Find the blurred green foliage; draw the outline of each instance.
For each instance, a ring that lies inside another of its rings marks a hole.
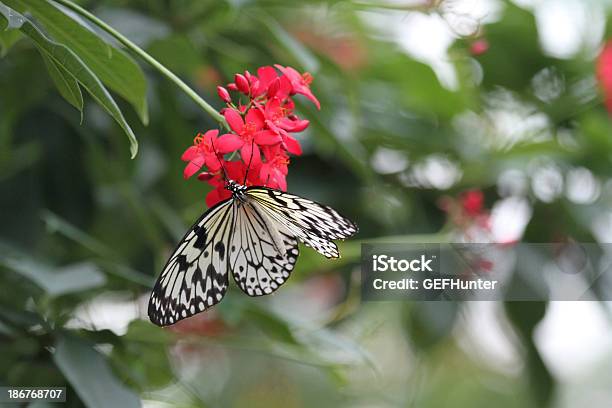
[[[516,375],[485,364],[460,345],[455,334],[465,322],[459,303],[360,303],[357,280],[361,241],[432,242],[449,239],[450,226],[437,200],[469,188],[482,188],[490,205],[503,193],[497,180],[510,169],[521,173],[528,182],[518,194],[528,201],[533,213],[523,240],[542,243],[561,238],[594,241],[592,224],[610,208],[611,122],[600,101],[594,78],[593,55],[585,51],[566,59],[550,57],[542,49],[533,12],[503,1],[498,19],[479,27],[490,47],[483,55],[470,55],[471,36],[455,36],[448,59],[457,76],[454,86],[443,86],[435,70],[404,52],[371,21],[370,16],[449,15],[442,13],[447,0],[416,7],[345,1],[332,1],[100,0],[79,2],[185,80],[207,101],[219,109],[215,86],[229,82],[233,73],[277,63],[311,71],[316,79],[312,88],[323,104],[320,113],[305,104],[298,108],[312,123],[301,139],[306,154],[291,160],[289,190],[336,207],[361,226],[358,238],[341,244],[343,258],[333,263],[304,248],[291,282],[270,299],[250,299],[234,288],[217,308],[174,331],[157,328],[143,318],[148,291],[171,249],[189,224],[205,210],[206,184],[182,180],[180,155],[197,132],[219,126],[183,92],[95,25],[51,0],[0,0],[0,385],[68,386],[68,406],[138,406],[142,400],[170,406],[329,407],[347,406],[490,407],[546,406],[555,403],[555,382],[534,343],[533,331],[545,314],[545,304],[508,304],[499,318],[513,327],[508,341],[515,343],[524,362]],[[546,166],[557,169],[562,178],[575,168],[586,168],[601,185],[594,200],[575,203],[562,192],[550,199],[538,193],[537,171]],[[451,183],[431,176],[441,167],[450,169]],[[507,114],[519,130],[503,128],[500,114]]]

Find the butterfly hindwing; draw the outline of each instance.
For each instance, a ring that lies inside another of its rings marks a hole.
[[[258,208],[256,203],[245,202],[237,209],[235,226],[230,244],[230,269],[237,284],[248,296],[259,296],[272,293],[288,279],[293,269],[299,254],[297,239],[286,229],[281,225],[277,224]]]
[[[151,321],[160,326],[166,326],[207,309],[221,300],[228,288],[228,269],[229,259],[227,251],[236,210],[234,200],[230,199],[225,201],[210,209],[193,225],[181,241],[166,264],[154,287],[149,303],[148,312]]]

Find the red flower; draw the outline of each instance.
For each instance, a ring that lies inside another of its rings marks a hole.
[[[257,185],[263,185],[259,176],[260,171],[258,166],[251,165],[247,176],[247,165],[241,161],[224,161],[223,165],[228,178],[242,184],[243,183],[248,186]],[[198,175],[198,179],[206,182],[216,188],[207,194],[206,199],[207,206],[211,207],[218,203],[231,197],[232,193],[224,187],[227,181],[224,177],[223,171],[219,171],[213,174],[205,172]]]
[[[230,140],[235,149],[240,149],[240,153],[242,158],[245,162],[257,165],[261,162],[261,154],[258,145],[272,145],[280,142],[281,138],[273,132],[265,129],[265,121],[262,112],[258,109],[251,109],[246,113],[244,121],[239,113],[232,109],[226,109],[224,112],[225,119],[235,134],[227,134],[223,136]]]
[[[310,89],[310,83],[312,82],[313,78],[311,74],[307,72],[302,74],[290,67],[283,67],[277,64],[274,66],[279,69],[290,81],[293,89],[292,93],[301,94],[305,96],[314,103],[316,107],[320,110],[320,103],[317,99],[312,93]]]
[[[288,132],[300,132],[307,128],[309,124],[309,120],[303,120],[291,115],[291,108],[282,105],[281,101],[278,97],[270,98],[264,108],[264,114],[266,123],[270,129],[276,133],[280,134]]]
[[[203,135],[198,133],[194,140],[194,145],[186,149],[181,158],[184,161],[188,162],[184,170],[184,178],[187,179],[200,170],[204,165],[211,171],[215,172],[221,168],[220,159],[221,155],[232,151],[236,149],[235,144],[231,139],[224,136],[217,138],[218,130],[210,130]]]
[[[286,192],[287,187],[286,178],[288,171],[289,157],[279,145],[275,145],[275,146],[263,148],[266,161],[261,164],[259,175],[263,185],[265,185],[271,188],[277,188]]]
[[[484,203],[484,197],[483,193],[479,190],[470,190],[463,193],[460,198],[461,204],[464,211],[468,216],[475,217],[481,214],[483,209]]]
[[[307,128],[309,124],[309,120],[302,120],[290,114],[292,110],[292,105],[286,104],[283,106],[278,98],[274,97],[269,100],[264,109],[264,114],[266,125],[275,133],[281,137],[284,145],[290,154],[301,155],[302,151],[298,141],[291,136],[288,132],[300,132]]]
[[[604,95],[606,108],[611,115],[612,113],[612,41],[607,42],[597,58],[596,72],[599,83]]]

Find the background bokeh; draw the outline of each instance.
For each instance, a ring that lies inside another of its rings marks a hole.
[[[313,73],[312,89],[322,103],[319,112],[301,98],[298,109],[312,124],[299,138],[305,155],[291,159],[288,179],[289,191],[332,205],[360,225],[359,236],[341,244],[342,260],[330,261],[304,247],[292,279],[272,297],[250,299],[233,286],[219,306],[166,330],[151,325],[145,315],[150,288],[176,241],[205,209],[206,183],[183,180],[180,156],[197,132],[216,127],[216,122],[171,82],[83,18],[51,1],[0,0],[0,4],[20,12],[48,39],[70,48],[109,90],[139,142],[139,152],[132,161],[127,134],[86,91],[83,110],[70,78],[49,60],[28,23],[0,18],[0,40],[0,384],[68,386],[68,406],[161,407],[520,407],[608,407],[612,402],[612,332],[607,302],[504,303],[500,302],[360,302],[359,263],[360,242],[445,242],[464,235],[471,219],[456,221],[464,190],[483,191],[487,239],[506,242],[610,242],[612,231],[612,121],[606,109],[606,64],[612,65],[601,53],[610,20],[609,2],[569,0],[474,1],[462,0],[413,1],[95,0],[78,2],[180,76],[209,103],[220,109],[215,86],[232,81],[233,73],[277,63]]]

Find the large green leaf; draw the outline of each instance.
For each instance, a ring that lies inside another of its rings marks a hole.
[[[78,338],[69,336],[62,336],[59,340],[53,357],[56,364],[73,387],[86,406],[90,408],[121,407],[125,408],[134,407],[140,407],[140,401],[137,395],[118,381],[105,359],[87,342]]]
[[[77,81],[73,76],[69,74],[66,70],[56,63],[45,53],[41,51],[41,55],[51,77],[59,92],[64,98],[68,102],[82,113],[83,109],[83,99],[81,91]]]
[[[29,10],[55,40],[71,49],[108,87],[123,97],[132,104],[138,113],[143,123],[148,124],[148,113],[146,99],[146,79],[140,67],[125,53],[109,44],[93,32],[49,2],[40,0],[6,0],[5,3],[19,11]]]
[[[14,249],[4,244],[0,244],[0,265],[5,267],[19,274],[33,282],[51,296],[57,296],[69,293],[79,292],[85,290],[101,286],[106,282],[106,277],[95,265],[89,262],[76,263],[62,267],[54,267],[40,260],[35,259],[30,255]]]
[[[46,54],[52,60],[81,84],[91,95],[119,124],[123,129],[129,138],[131,155],[135,158],[138,148],[138,143],[133,132],[116,103],[94,72],[71,50],[63,45],[51,40],[44,34],[28,19],[22,16],[21,25],[19,28],[21,32],[30,38],[41,52]],[[0,5],[0,13],[8,19],[12,18],[17,12],[1,4]]]

